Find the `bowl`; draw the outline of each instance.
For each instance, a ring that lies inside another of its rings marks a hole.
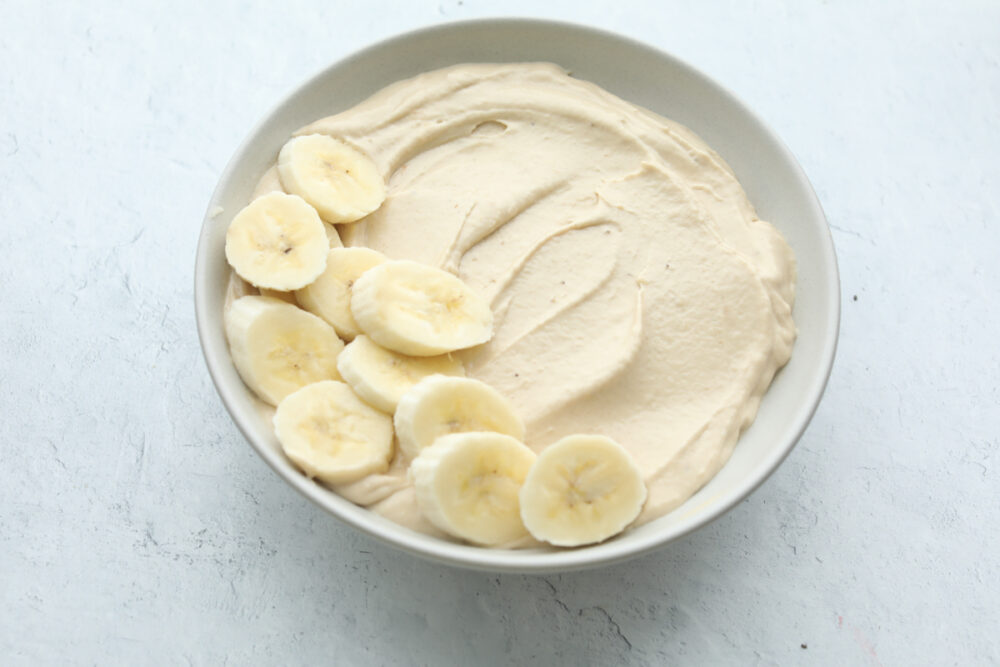
[[[835,253],[824,214],[805,174],[780,139],[728,91],[689,65],[657,49],[614,34],[583,26],[539,20],[499,19],[451,23],[407,33],[374,45],[331,65],[290,93],[250,132],[228,164],[209,203],[198,246],[195,273],[195,302],[198,332],[207,366],[222,400],[236,424],[254,449],[287,483],[341,521],[385,543],[427,559],[478,570],[535,573],[575,570],[618,562],[654,550],[718,518],[758,487],[784,460],[806,428],[822,396],[833,363],[839,326],[840,292]],[[262,415],[231,362],[223,329],[222,314],[229,269],[224,256],[224,236],[230,218],[247,203],[255,184],[293,132],[309,122],[355,105],[386,85],[440,67],[467,62],[511,62],[551,61],[631,102],[683,123],[697,133],[730,164],[762,219],[770,221],[781,231],[797,255],[799,272],[794,316],[799,332],[791,361],[779,372],[761,404],[756,420],[742,435],[730,460],[710,482],[673,512],[601,544],[570,550],[545,549],[503,550],[468,546],[417,533],[353,504],[303,476],[282,453],[269,420]]]

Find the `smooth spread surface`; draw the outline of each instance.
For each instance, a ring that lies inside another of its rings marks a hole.
[[[537,451],[568,434],[592,433],[610,436],[630,450],[644,474],[650,495],[638,523],[656,518],[683,502],[723,466],[776,370],[788,360],[795,332],[790,313],[794,290],[794,257],[774,227],[758,219],[740,186],[723,160],[687,129],[638,108],[549,64],[459,65],[394,84],[353,109],[305,127],[299,134],[327,133],[360,147],[373,158],[390,185],[384,206],[357,224],[339,227],[345,246],[369,246],[394,259],[411,259],[453,271],[490,301],[495,314],[495,335],[491,341],[464,354],[468,375],[486,382],[511,399],[528,426],[526,443]],[[412,493],[398,466],[389,476],[376,476],[338,489],[346,497],[417,529],[432,532],[410,505]]]

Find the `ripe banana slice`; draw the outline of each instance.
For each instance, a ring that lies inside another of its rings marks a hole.
[[[520,491],[521,516],[531,536],[558,546],[575,546],[599,542],[624,530],[638,515],[645,501],[647,492],[640,470],[628,452],[611,438],[595,435],[572,435],[553,443],[539,454]]]
[[[355,281],[367,270],[386,261],[386,257],[377,251],[364,247],[332,248],[327,255],[326,269],[314,282],[295,292],[298,302],[309,311],[321,317],[333,326],[339,335],[347,341],[361,333],[351,310],[351,289]]]
[[[260,288],[288,291],[300,288],[316,279],[324,270],[330,245],[324,225],[315,209],[300,197],[277,192],[273,192],[257,198],[237,213],[227,229],[225,251],[227,261],[244,280]]]
[[[285,397],[278,406],[274,416],[275,433],[286,455],[309,476],[333,484],[349,483],[373,473],[386,472],[392,457],[392,423],[390,418],[361,401],[345,383],[330,380],[310,384]]]
[[[474,379],[433,375],[418,382],[399,399],[394,418],[395,429],[401,452],[412,460],[440,437],[450,433],[490,431],[508,435],[520,441],[524,440],[525,426],[507,399],[487,384]]]
[[[289,394],[304,386],[321,380],[340,379],[336,365],[337,358],[344,346],[331,326],[318,317],[276,298],[263,296],[244,296],[234,301],[225,313],[224,322],[233,362],[242,379],[253,392],[265,402],[276,406]]]
[[[358,326],[379,345],[412,356],[429,356],[466,348],[486,342],[492,337],[493,316],[488,303],[452,274],[437,268],[411,261],[391,261],[379,265],[367,271],[357,279],[352,290],[351,309]]]
[[[373,161],[367,156],[343,142],[328,135],[315,134],[293,138],[284,145],[279,154],[277,166],[281,184],[286,191],[300,196],[316,208],[324,219],[331,223],[348,223],[356,221],[377,209],[385,199],[387,186]]]
[[[423,450],[410,466],[409,474],[414,483],[418,507],[430,522],[449,534],[476,544],[491,546],[504,544],[527,535],[520,516],[518,492],[535,459],[534,452],[515,438],[498,433],[474,432],[445,435]]]
[[[394,412],[401,397],[423,378],[435,374],[454,376],[464,376],[464,368],[461,362],[446,355],[431,357],[408,357],[379,346],[366,336],[360,335],[347,345],[338,358],[337,366],[341,375],[358,396],[373,406],[390,414]]]

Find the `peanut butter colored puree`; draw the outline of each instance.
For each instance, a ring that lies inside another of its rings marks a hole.
[[[393,84],[352,109],[311,124],[297,134],[329,133],[359,147],[375,161],[390,187],[383,207],[358,223],[338,227],[345,246],[368,245],[394,259],[411,259],[453,271],[491,302],[495,315],[495,336],[488,344],[462,353],[468,374],[493,386],[511,400],[527,424],[526,443],[537,452],[567,434],[606,434],[628,448],[643,471],[650,495],[636,525],[660,517],[688,499],[726,464],[740,434],[751,422],[776,371],[788,361],[796,333],[791,314],[795,283],[795,257],[773,225],[760,220],[727,164],[687,128],[624,101],[549,64],[459,65]],[[346,498],[420,532],[443,535],[421,517],[399,456],[389,472],[334,489]],[[258,191],[280,188],[273,170],[265,176]]]

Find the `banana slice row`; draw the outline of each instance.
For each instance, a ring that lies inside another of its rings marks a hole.
[[[445,432],[419,451],[410,464],[409,475],[414,484],[418,506],[431,523],[452,536],[483,546],[503,546],[528,536],[558,546],[572,547],[600,542],[621,532],[638,517],[647,495],[640,471],[624,447],[605,437],[594,435],[571,435],[549,446],[538,456],[517,437],[491,430],[446,432],[455,426],[455,421],[443,421],[441,415],[451,412],[442,392],[440,410],[421,418]],[[482,407],[477,428],[496,418],[495,407],[488,400],[477,404]],[[424,385],[452,379],[433,376],[413,387],[412,394],[424,393]],[[402,444],[398,409],[396,419],[398,441]],[[468,419],[471,404],[460,410]],[[400,401],[400,410],[409,399],[409,393]]]
[[[407,464],[419,509],[434,526],[457,538],[481,546],[505,546],[531,536],[554,545],[567,547],[600,542],[624,530],[640,514],[647,490],[637,465],[624,447],[598,434],[570,436],[546,447],[539,455],[525,444],[525,425],[509,401],[490,386],[465,376],[463,364],[450,353],[487,342],[494,332],[490,305],[452,273],[411,261],[393,261],[366,247],[343,248],[334,225],[355,222],[380,207],[387,191],[375,164],[361,152],[332,136],[310,135],[293,138],[281,149],[276,170],[280,185],[257,197],[234,217],[226,234],[226,258],[238,275],[261,292],[234,299],[223,315],[233,363],[246,385],[263,401],[275,406],[274,431],[287,457],[308,476],[330,484],[345,484],[388,470],[395,455]]]

